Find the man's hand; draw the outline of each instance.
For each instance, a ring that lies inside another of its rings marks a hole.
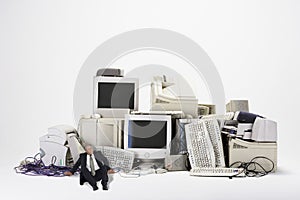
[[[74,174],[69,171],[67,171],[63,173],[65,174],[63,175],[68,176],[72,176]]]
[[[108,172],[108,174],[114,174],[116,172],[112,169],[110,169],[106,172]]]

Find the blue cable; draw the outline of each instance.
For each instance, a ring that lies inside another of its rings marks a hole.
[[[51,164],[48,166],[45,165],[41,159],[36,157],[40,155],[40,152],[33,157],[29,157],[25,158],[25,162],[14,168],[16,172],[17,173],[32,176],[46,176],[61,177],[65,176],[64,173],[71,170],[73,168],[66,166],[58,166],[53,164],[56,162],[56,156],[53,156],[51,160]]]

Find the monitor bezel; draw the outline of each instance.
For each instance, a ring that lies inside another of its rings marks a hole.
[[[125,115],[124,132],[124,149],[127,150],[131,151],[135,153],[136,158],[141,159],[161,159],[165,158],[169,153],[170,155],[170,151],[171,133],[172,135],[171,127],[172,129],[171,122],[171,116],[169,115]],[[134,121],[142,121],[146,120],[157,121],[166,121],[167,123],[167,133],[166,148],[156,149],[158,148],[129,148],[128,145],[128,139],[129,139],[128,135],[129,121]]]
[[[119,116],[120,114],[125,115],[122,113],[129,113],[129,111],[136,111],[138,110],[139,94],[139,88],[138,90],[139,84],[139,79],[135,78],[114,77],[95,76],[93,86],[94,84],[94,94],[93,103],[94,113],[100,114],[104,117],[121,117],[123,118],[125,116]],[[98,108],[98,83],[107,83],[133,83],[134,85],[134,107],[133,109],[127,108]]]

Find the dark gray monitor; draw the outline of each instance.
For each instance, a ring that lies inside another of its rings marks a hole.
[[[119,118],[124,118],[124,115],[130,113],[130,111],[138,111],[138,79],[134,78],[113,77],[109,77],[95,76],[94,79],[94,113],[100,114],[103,117],[112,118],[110,117]]]
[[[166,146],[167,138],[167,121],[160,121],[140,120],[131,120],[133,121],[129,121],[128,128],[128,148],[154,148],[154,149],[158,148],[160,149],[165,147]]]
[[[133,110],[134,108],[134,101],[135,83],[120,83],[102,82],[98,82],[98,97],[97,108],[124,108]]]

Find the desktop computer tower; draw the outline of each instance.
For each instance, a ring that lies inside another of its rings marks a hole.
[[[226,112],[236,112],[238,111],[249,112],[249,109],[248,100],[229,100],[231,101],[226,104]]]
[[[85,144],[86,143],[95,146],[109,146],[114,147],[123,148],[123,135],[124,123],[124,119],[120,118],[81,118],[79,122],[78,131],[79,135]]]

